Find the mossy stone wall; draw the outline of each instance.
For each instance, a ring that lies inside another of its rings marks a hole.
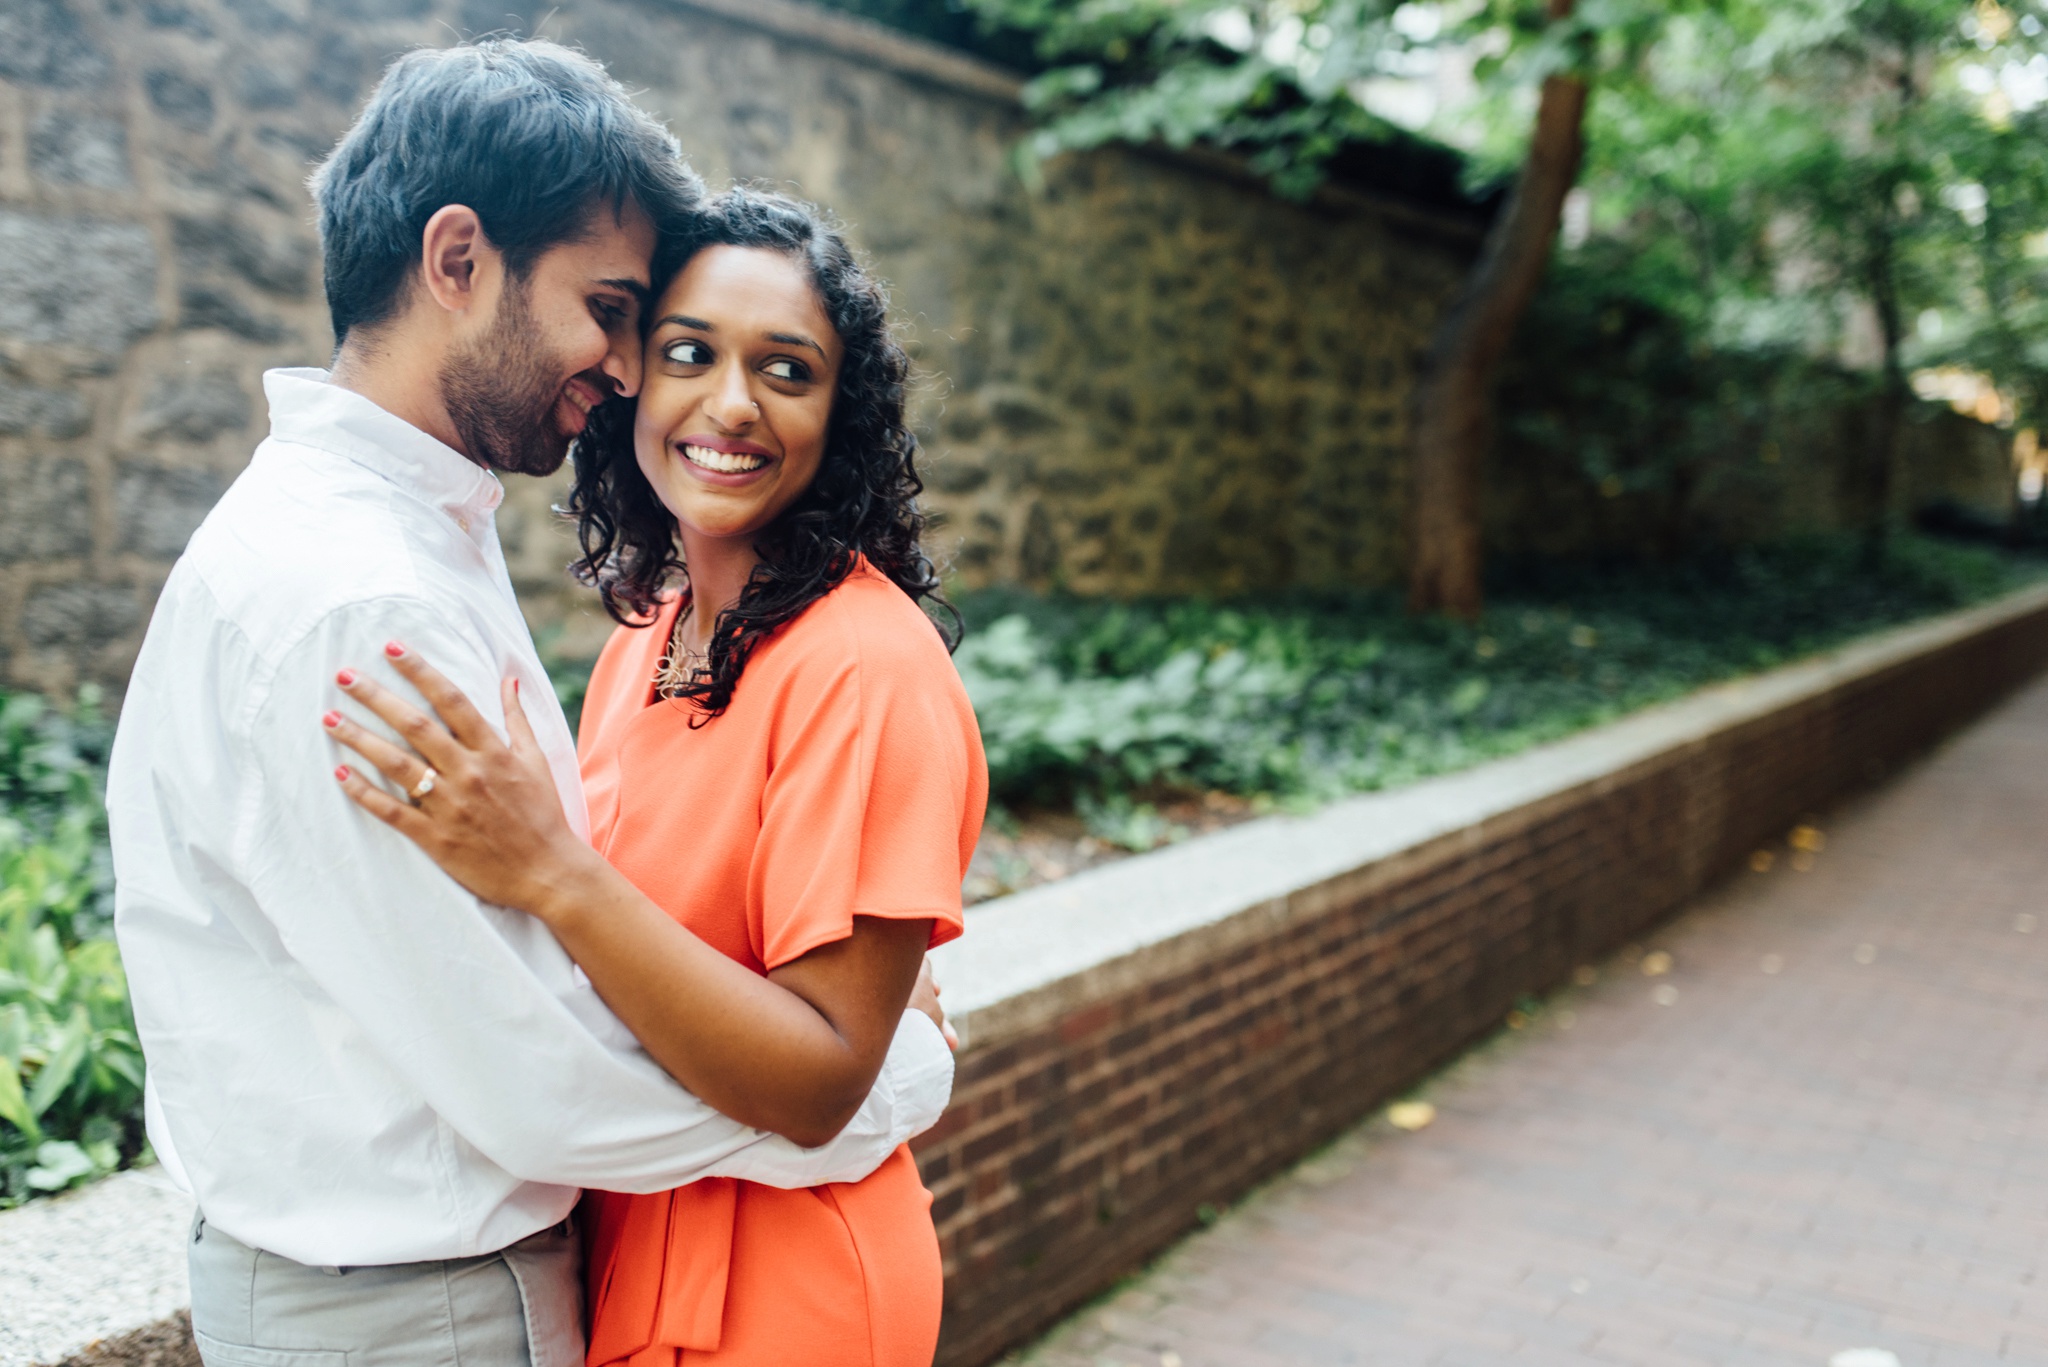
[[[483,0],[8,0],[0,9],[0,684],[66,692],[88,678],[120,685],[167,567],[266,429],[259,376],[267,366],[322,363],[330,348],[304,176],[349,122],[389,57],[414,45],[529,26],[595,54],[672,126],[712,184],[754,178],[832,205],[887,279],[924,376],[917,404],[940,552],[967,585],[1004,581],[1121,594],[1389,582],[1400,560],[1402,413],[1418,348],[1475,247],[1472,226],[1396,205],[1282,203],[1230,168],[1113,151],[1056,165],[1042,194],[1025,190],[1009,160],[1024,123],[1003,73],[793,0],[578,0],[528,16]],[[589,651],[606,625],[560,574],[572,546],[548,513],[560,484],[513,480],[501,527],[529,617],[559,650]]]

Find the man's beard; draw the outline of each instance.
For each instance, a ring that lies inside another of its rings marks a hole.
[[[563,465],[571,440],[557,430],[553,417],[564,388],[560,363],[537,341],[523,281],[510,279],[494,320],[484,337],[449,356],[439,376],[443,402],[471,460],[493,470],[537,476],[551,475]]]

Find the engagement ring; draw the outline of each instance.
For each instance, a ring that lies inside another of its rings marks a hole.
[[[434,768],[428,767],[416,784],[410,791],[410,797],[416,802],[429,794],[434,790],[438,776]]]

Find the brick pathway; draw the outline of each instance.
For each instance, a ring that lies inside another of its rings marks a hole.
[[[1905,1367],[2048,1362],[2048,796],[2048,682],[2042,682],[1891,786],[1822,822],[1826,848],[1801,872],[1781,846],[1769,873],[1745,873],[1646,944],[1599,968],[1596,983],[1558,995],[1529,1024],[1472,1054],[1420,1092],[1439,1109],[1433,1125],[1408,1134],[1378,1118],[1254,1197],[1017,1359],[1034,1367],[1402,1367],[1406,1364],[1739,1364],[1822,1367],[1847,1349],[1887,1349]],[[1888,1360],[1851,1354],[1842,1367]]]

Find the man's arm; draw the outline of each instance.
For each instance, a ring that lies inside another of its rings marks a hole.
[[[338,758],[318,719],[341,698],[333,676],[340,667],[374,668],[384,642],[396,637],[430,650],[497,728],[497,679],[504,666],[462,629],[461,617],[395,598],[332,613],[290,651],[248,724],[244,762],[254,768],[259,799],[238,825],[236,858],[288,953],[463,1138],[508,1171],[527,1180],[628,1191],[660,1190],[714,1174],[791,1187],[858,1179],[874,1169],[903,1139],[935,1121],[950,1089],[951,1055],[929,1020],[903,1021],[883,1074],[853,1124],[833,1143],[808,1151],[724,1117],[679,1087],[623,1036],[542,924],[527,916],[477,902],[408,841],[355,807],[330,776]],[[529,697],[546,681],[527,680]]]

